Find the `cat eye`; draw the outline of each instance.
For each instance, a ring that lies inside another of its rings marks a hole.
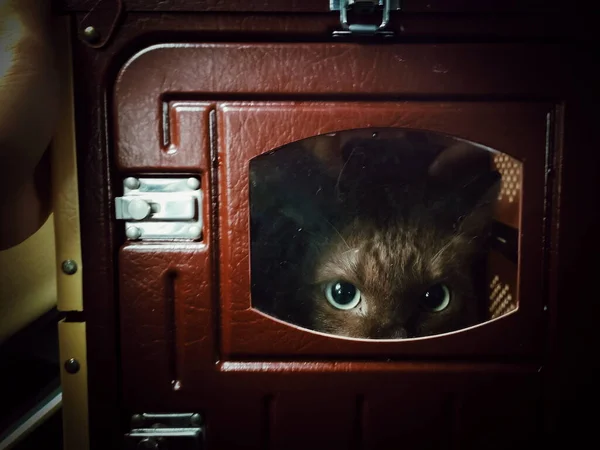
[[[355,308],[359,303],[361,299],[361,292],[353,284],[343,281],[337,281],[327,283],[325,287],[325,294],[326,298],[331,305],[337,309],[344,310],[349,310]]]
[[[429,311],[438,312],[446,309],[450,302],[450,289],[444,284],[440,283],[430,287],[421,297],[420,300],[422,307]]]

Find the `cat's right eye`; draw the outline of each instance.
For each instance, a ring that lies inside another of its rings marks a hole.
[[[355,308],[359,303],[361,299],[361,292],[353,284],[343,281],[339,280],[325,284],[325,296],[328,301],[334,308],[342,310],[349,310]]]
[[[421,297],[420,301],[422,306],[426,309],[433,312],[438,312],[443,310],[449,305],[450,301],[450,289],[444,284],[440,283],[430,287]]]

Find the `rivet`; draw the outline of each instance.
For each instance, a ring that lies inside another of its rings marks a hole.
[[[135,414],[132,416],[131,423],[132,428],[142,428],[144,423],[144,419],[142,415],[140,414]]]
[[[62,262],[62,266],[61,267],[63,272],[68,275],[72,275],[76,273],[78,268],[77,263],[73,260],[69,259]]]
[[[80,365],[78,361],[74,358],[71,358],[64,363],[64,367],[66,371],[70,374],[74,374],[78,372],[80,369]]]
[[[188,231],[191,237],[196,238],[200,237],[202,232],[201,228],[197,226],[194,225],[189,227]]]
[[[100,36],[97,30],[92,26],[89,26],[84,29],[83,33],[83,37],[88,43],[92,43],[97,42]]]
[[[153,438],[145,438],[138,443],[137,448],[141,450],[159,450],[160,446],[157,440]]]
[[[124,180],[124,184],[127,188],[132,190],[137,189],[140,187],[140,180],[134,177],[129,177]]]
[[[137,227],[133,226],[131,226],[126,229],[126,236],[130,239],[135,240],[140,238],[142,234],[141,230]]]
[[[202,417],[200,414],[196,413],[192,415],[190,421],[192,426],[200,426],[202,423],[203,422]]]
[[[197,178],[191,177],[187,179],[186,183],[189,188],[193,190],[197,190],[200,186],[200,182]]]

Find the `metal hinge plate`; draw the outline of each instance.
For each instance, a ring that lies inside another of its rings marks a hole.
[[[391,10],[401,10],[400,0],[330,0],[330,11],[340,11],[340,22],[342,30],[332,32],[334,37],[351,36],[373,36],[394,37],[394,32],[385,30],[389,23]],[[349,23],[348,14],[351,10],[361,14],[381,14],[381,20],[379,25],[363,23]]]
[[[198,413],[155,414],[144,413],[132,415],[131,424],[131,431],[125,435],[125,450],[144,449],[163,449],[196,450],[203,448],[203,419]]]
[[[356,3],[361,3],[360,0],[330,0],[330,11],[340,11],[340,4],[347,4],[346,7],[348,7]],[[400,5],[401,1],[399,0],[388,0],[390,10],[399,10],[401,9]],[[372,1],[363,1],[362,3],[371,3],[375,4],[379,6],[384,6],[384,0],[374,0]]]
[[[115,198],[115,212],[117,220],[125,220],[125,230],[127,238],[131,240],[148,240],[173,239],[196,240],[202,237],[202,192],[200,188],[200,181],[196,178],[142,178],[128,177],[123,182],[123,196]]]

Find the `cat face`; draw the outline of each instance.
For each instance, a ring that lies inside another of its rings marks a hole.
[[[477,322],[477,301],[473,286],[473,275],[470,270],[479,255],[477,240],[464,232],[445,232],[421,219],[400,221],[384,229],[359,218],[333,239],[316,263],[311,285],[312,317],[312,328],[318,331],[354,338],[395,339],[434,335],[466,327]]]
[[[307,283],[310,287],[311,328],[322,332],[355,338],[392,339],[420,337],[444,333],[470,326],[480,321],[478,300],[482,297],[476,293],[476,268],[485,266],[485,242],[492,215],[492,206],[499,188],[499,174],[489,171],[488,154],[465,157],[462,146],[454,147],[433,161],[416,153],[368,143],[352,147],[339,184],[346,210],[355,212],[354,220],[338,222],[349,224],[331,232],[329,241],[317,255]]]
[[[358,338],[397,339],[434,335],[467,327],[483,320],[481,301],[485,295],[481,286],[486,270],[486,239],[499,186],[499,174],[491,170],[490,153],[461,142],[448,147],[421,142],[408,131],[404,139],[351,139],[340,149],[289,149],[282,153],[276,152],[251,169],[252,297],[261,311],[290,323],[329,334]]]

